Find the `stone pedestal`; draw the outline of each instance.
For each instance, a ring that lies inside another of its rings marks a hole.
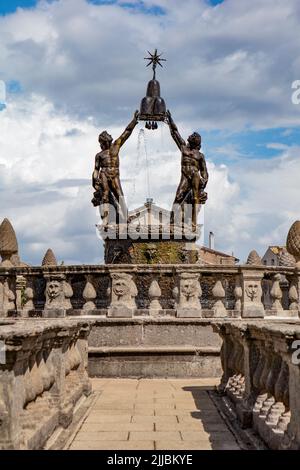
[[[197,308],[178,308],[176,311],[176,316],[179,318],[200,318],[202,317],[201,312],[201,308],[195,309]]]
[[[242,307],[241,316],[244,318],[263,318],[265,313],[264,306],[262,302],[262,281],[264,274],[263,270],[247,269],[241,269],[241,284],[243,293],[242,294]]]
[[[184,318],[192,317],[201,317],[201,308],[200,297],[202,293],[201,287],[199,281],[199,274],[195,273],[183,273],[179,273],[177,280],[177,286],[173,290],[173,295],[175,299],[176,315],[178,317],[186,317]]]
[[[99,233],[105,244],[105,264],[189,264],[198,262],[198,248],[194,245],[200,234],[200,226],[198,226],[196,231],[192,231],[190,225],[184,223],[182,226],[171,224],[170,221],[171,213],[149,202],[142,207],[129,213],[127,224],[110,223],[106,226],[100,225],[98,227]]]

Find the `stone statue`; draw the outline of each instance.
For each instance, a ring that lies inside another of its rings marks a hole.
[[[92,202],[94,206],[98,206],[102,205],[102,210],[101,214],[104,225],[108,223],[109,209],[109,204],[113,205],[116,209],[116,213],[122,217],[124,222],[126,222],[126,207],[124,201],[124,197],[121,185],[119,171],[119,152],[121,147],[130,136],[138,122],[139,111],[136,111],[132,120],[120,137],[114,141],[111,135],[107,131],[103,131],[99,136],[99,140],[101,151],[95,156],[95,166],[92,178],[92,183],[95,190]]]
[[[172,118],[170,111],[167,111],[169,126],[171,135],[182,154],[181,163],[181,178],[173,205],[172,216],[171,222],[174,223],[174,218],[176,210],[176,207],[180,206],[182,216],[184,208],[183,204],[192,204],[192,226],[194,231],[196,230],[197,222],[197,215],[200,204],[204,204],[207,199],[207,194],[204,190],[208,181],[208,174],[204,154],[200,152],[201,144],[201,136],[196,132],[189,136],[186,143],[179,133],[178,129]]]

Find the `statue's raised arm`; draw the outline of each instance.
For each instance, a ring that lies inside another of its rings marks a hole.
[[[186,143],[185,140],[182,138],[174,121],[169,110],[167,112],[168,122],[171,134],[172,137],[176,144],[179,148],[181,151],[182,146],[187,144]]]
[[[139,110],[135,111],[134,116],[132,120],[128,125],[120,137],[115,140],[114,145],[115,145],[120,148],[131,135],[134,129],[138,122]]]

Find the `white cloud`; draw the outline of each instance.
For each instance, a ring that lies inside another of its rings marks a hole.
[[[21,81],[23,92],[19,97],[8,94],[8,108],[0,113],[0,217],[8,216],[16,227],[25,260],[38,263],[49,245],[64,262],[97,262],[101,259],[102,247],[95,234],[96,213],[90,203],[92,192],[90,184],[94,155],[98,150],[97,133],[107,127],[115,137],[122,131],[144,95],[150,71],[144,67],[143,58],[146,50],[156,47],[164,51],[168,61],[165,68],[159,71],[162,92],[184,136],[196,129],[226,129],[230,132],[248,128],[292,127],[300,124],[300,108],[291,103],[291,82],[300,78],[299,46],[300,39],[297,33],[300,15],[298,0],[279,2],[272,0],[228,0],[214,9],[203,0],[187,0],[183,8],[180,0],[158,0],[154,3],[167,10],[164,16],[147,15],[114,5],[98,6],[88,4],[83,0],[60,0],[49,4],[43,3],[35,10],[20,11],[0,19],[0,79]],[[216,248],[233,252],[244,260],[251,248],[258,248],[262,255],[267,243],[283,243],[290,223],[299,216],[298,176],[298,146],[289,147],[272,139],[268,147],[282,153],[279,157],[267,160],[245,160],[238,147],[227,141],[216,152],[228,158],[229,165],[217,165],[208,159],[210,178],[208,189],[209,197],[206,207],[206,231],[213,230],[216,236]],[[166,130],[146,133],[150,186],[150,194],[157,204],[170,209],[180,175],[180,155]],[[145,153],[138,149],[138,128],[121,153],[121,177],[126,198],[131,208],[142,204],[148,195]],[[153,1],[147,0],[145,4],[152,7]]]
[[[35,10],[20,10],[14,14],[0,19],[0,67],[6,80],[19,79],[27,93],[37,93],[46,97],[57,107],[86,116],[92,114],[99,119],[104,118],[109,125],[122,122],[130,110],[140,104],[150,72],[144,68],[143,59],[146,50],[156,47],[164,51],[168,61],[164,70],[159,71],[163,94],[174,113],[188,124],[205,128],[242,128],[246,125],[260,127],[274,127],[282,125],[300,125],[299,108],[291,103],[291,83],[300,77],[300,71],[298,55],[300,39],[296,32],[298,28],[300,13],[298,0],[288,0],[281,2],[254,0],[228,0],[213,9],[205,0],[186,0],[183,9],[181,1],[161,0],[144,2],[147,6],[158,5],[165,9],[166,15],[150,15],[116,5],[91,5],[82,0],[60,0],[49,4],[43,3]]]

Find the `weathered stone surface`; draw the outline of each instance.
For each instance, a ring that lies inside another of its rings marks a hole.
[[[50,317],[52,312],[54,313],[55,317],[60,316],[64,316],[63,312],[72,308],[72,305],[70,299],[73,294],[72,288],[69,283],[65,281],[65,276],[61,274],[46,274],[45,277],[47,282],[46,287],[45,295],[46,299],[44,310],[47,311],[46,316]],[[61,309],[61,314],[57,313]]]
[[[108,312],[108,317],[132,317],[136,308],[136,304],[135,299],[137,295],[137,289],[132,277],[130,274],[119,272],[113,272],[111,275],[111,288],[109,289],[109,293],[111,296],[111,301]]]
[[[8,268],[14,266],[19,266],[21,263],[18,254],[18,244],[15,232],[13,227],[9,220],[6,217],[0,225],[0,254],[2,258],[2,263],[0,263],[0,266]]]
[[[176,352],[159,350],[149,352],[136,349],[122,354],[105,354],[93,352],[89,356],[89,370],[90,376],[105,377],[219,377],[221,369],[218,349],[210,353],[204,350],[202,355],[196,349],[193,351],[180,353],[178,348]]]
[[[89,344],[91,347],[118,346],[137,346],[142,345],[153,346],[165,346],[184,345],[189,344],[196,347],[220,347],[221,343],[219,336],[213,331],[210,320],[206,319],[188,319],[166,318],[120,319],[96,318],[89,339]]]
[[[284,246],[279,257],[279,265],[282,266],[290,266],[294,267],[296,263],[295,258],[294,256],[289,253],[285,247]]]
[[[154,279],[151,284],[149,288],[149,295],[150,303],[149,305],[150,315],[158,315],[160,310],[162,309],[162,307],[159,301],[160,298],[162,293],[159,285],[157,281],[157,280]]]
[[[42,261],[42,266],[57,266],[57,261],[53,251],[49,248],[46,252]]]
[[[249,318],[253,317],[254,318],[264,317],[264,306],[262,302],[262,284],[263,272],[259,270],[241,270],[241,282],[243,291],[242,300],[242,317]]]
[[[210,399],[207,390],[213,387],[217,381],[211,378],[209,379],[170,379],[164,380],[156,379],[152,380],[144,379],[137,380],[131,379],[112,379],[98,383],[99,379],[92,379],[93,388],[99,391],[99,397],[90,410],[82,427],[74,433],[66,448],[74,449],[133,450],[154,448],[172,450],[189,449],[229,449],[236,450],[240,448],[219,413],[216,407]],[[182,401],[181,394],[192,403],[194,403],[194,394],[201,389],[201,394],[198,403],[200,410],[210,402],[211,406],[209,414],[181,408]],[[130,414],[121,414],[120,411],[126,411],[128,397],[132,406]],[[140,404],[141,397],[151,401],[152,406]],[[112,441],[115,437],[122,438],[127,430],[127,440]],[[157,407],[160,400],[164,400],[161,408]],[[120,410],[114,409],[116,402],[121,408]],[[167,405],[173,403],[173,410]],[[164,398],[159,398],[162,393]],[[150,441],[144,441],[147,437]],[[119,431],[119,435],[114,434]],[[152,442],[152,447],[148,445]]]
[[[255,266],[259,266],[263,265],[262,261],[256,250],[253,250],[249,253],[246,264],[249,265]]]
[[[97,296],[97,294],[93,284],[90,276],[87,276],[87,279],[85,287],[83,293],[83,297],[85,301],[85,303],[83,306],[83,310],[86,311],[91,311],[96,309],[96,306],[94,302]]]
[[[282,301],[283,294],[280,285],[281,279],[281,275],[279,274],[274,274],[272,280],[272,287],[270,293],[272,301],[271,311],[276,315],[279,316],[283,314],[283,310]]]
[[[177,317],[201,317],[201,307],[200,298],[202,294],[201,287],[199,281],[199,274],[195,273],[187,273],[183,272],[178,274],[177,285],[173,290],[173,294],[176,302],[175,307],[177,311]]]
[[[10,279],[7,277],[0,278],[0,317],[6,317],[10,311],[12,311],[16,309],[15,300],[15,295],[11,289],[10,286]]]
[[[0,252],[1,256],[4,255],[10,255],[14,254],[18,252],[18,245],[16,235],[12,225],[6,217],[1,224],[0,227]]]
[[[142,374],[150,374],[150,376],[183,376],[187,374],[195,377],[198,373],[206,377],[210,375],[215,376],[220,372],[219,354],[220,340],[213,331],[209,320],[203,319],[175,319],[159,318],[127,319],[121,320],[104,318],[96,321],[91,333],[89,344],[90,348],[90,357],[91,371],[96,375],[111,376],[115,373],[123,377]]]
[[[287,250],[291,255],[295,257],[297,267],[300,267],[300,221],[295,221],[288,232],[286,244]]]
[[[245,315],[263,316],[271,314],[272,300],[271,296],[272,276],[277,273],[281,275],[280,287],[283,293],[282,301],[283,313],[279,315],[289,317],[296,315],[295,300],[289,300],[289,290],[294,299],[300,288],[297,280],[297,268],[290,267],[240,266],[201,266],[188,264],[183,267],[179,265],[149,265],[79,266],[17,267],[12,270],[0,267],[0,281],[3,285],[4,278],[9,277],[9,286],[18,303],[17,314],[23,316],[21,304],[29,315],[42,315],[42,310],[46,308],[48,301],[46,284],[52,279],[62,285],[63,296],[59,302],[57,297],[55,302],[62,305],[69,315],[107,315],[114,294],[114,306],[122,307],[108,313],[129,317],[152,316],[175,316],[177,312],[181,315],[195,315],[210,318],[221,316],[230,318]],[[180,285],[178,280],[187,281],[200,287],[195,280],[197,277],[202,280],[198,297],[187,292],[188,297],[183,295],[179,298]],[[256,281],[264,290],[261,300],[253,302],[246,294],[247,279]],[[117,297],[112,290],[112,274],[121,280],[124,295],[127,288],[127,295]],[[17,279],[25,278],[31,302],[25,309],[25,292],[17,287]],[[191,308],[192,302],[196,299],[197,308]],[[182,303],[182,313],[178,310],[179,301]],[[183,280],[182,274],[190,276],[190,279]],[[154,285],[156,296],[150,296]],[[220,293],[222,297],[214,297],[214,293]],[[289,302],[294,307],[289,310]],[[23,299],[20,304],[20,295]]]
[[[299,392],[300,384],[299,361],[296,360],[297,352],[289,346],[300,341],[300,321],[291,324],[273,321],[233,322],[217,322],[213,325],[223,338],[222,355],[223,374],[220,391],[228,396],[234,405],[237,415],[244,427],[253,427],[270,449],[300,449],[300,440],[299,411],[300,407]]]
[[[33,320],[27,319],[4,323],[0,330],[0,339],[5,345],[5,362],[1,365],[0,376],[0,417],[1,421],[0,432],[0,449],[39,449],[43,447],[47,440],[60,425],[68,426],[72,420],[74,409],[79,400],[90,393],[90,385],[86,370],[87,366],[87,339],[91,324],[86,320]]]
[[[212,293],[215,300],[214,303],[212,310],[213,310],[213,316],[216,317],[225,317],[227,314],[224,302],[226,294],[221,281],[222,280],[218,279],[217,280],[213,288]]]

